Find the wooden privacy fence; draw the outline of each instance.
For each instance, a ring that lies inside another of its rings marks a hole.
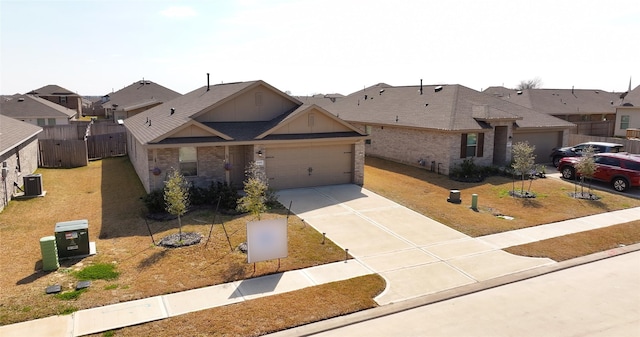
[[[67,140],[41,139],[38,141],[39,147],[38,166],[48,168],[71,168],[84,166],[88,166],[87,146],[85,140]]]
[[[624,145],[625,151],[634,154],[640,154],[640,140],[629,139],[610,137],[605,137],[591,136],[575,134],[569,134],[569,147],[580,143],[592,141],[605,142],[615,143]]]
[[[87,151],[88,159],[91,160],[126,155],[126,133],[122,132],[117,133],[104,134],[93,136],[87,136]]]
[[[38,161],[39,167],[54,168],[69,168],[87,166],[89,160],[127,155],[126,134],[122,125],[111,123],[80,122],[72,125],[64,125],[48,128],[45,134],[39,137],[39,156]]]

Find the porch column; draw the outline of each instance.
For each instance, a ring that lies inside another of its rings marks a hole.
[[[229,147],[230,146],[226,145],[224,147],[224,153],[225,151],[224,158],[225,156],[224,164],[230,163],[229,162]],[[230,170],[226,170],[225,168],[225,180],[227,184],[229,184],[231,183],[230,176]]]

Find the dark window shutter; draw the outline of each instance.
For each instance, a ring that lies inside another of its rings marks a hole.
[[[461,135],[461,139],[460,154],[460,158],[466,158],[467,137],[467,134],[465,133]]]
[[[483,157],[483,153],[484,137],[484,133],[479,133],[477,139],[477,147],[476,154],[477,152],[477,157]]]

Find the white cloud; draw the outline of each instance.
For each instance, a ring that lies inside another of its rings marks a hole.
[[[192,17],[197,15],[197,13],[193,8],[185,6],[173,6],[161,11],[160,14],[166,17],[173,18],[181,18]]]

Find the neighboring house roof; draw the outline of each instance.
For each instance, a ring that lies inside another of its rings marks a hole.
[[[39,97],[31,95],[14,95],[12,99],[4,102],[0,102],[0,114],[18,119],[33,118],[73,118],[77,113],[77,111],[73,110]]]
[[[483,92],[489,95],[521,105],[543,113],[555,115],[590,114],[615,113],[615,107],[620,101],[619,94],[604,91],[596,89],[526,89],[522,90],[512,89],[498,86],[486,88]]]
[[[42,132],[42,128],[28,123],[17,120],[7,116],[0,115],[0,155],[2,155],[39,133]]]
[[[624,106],[629,106],[640,107],[640,85],[634,89],[624,95],[622,102],[623,107]]]
[[[330,112],[347,121],[383,125],[391,125],[415,128],[430,129],[450,131],[481,130],[488,127],[486,123],[496,120],[513,121],[520,128],[545,128],[554,127],[565,128],[573,126],[573,124],[545,114],[539,113],[528,108],[499,99],[460,85],[442,85],[408,86],[396,87],[381,83],[349,95],[326,107]]]
[[[124,125],[138,141],[144,144],[177,144],[185,142],[195,143],[200,142],[210,142],[233,141],[237,142],[263,140],[305,139],[329,137],[360,137],[364,136],[349,124],[316,105],[304,105],[298,100],[279,91],[263,81],[254,81],[211,85],[208,91],[207,85],[170,101],[142,112],[125,120]],[[259,86],[265,86],[293,103],[295,107],[270,120],[250,121],[198,122],[196,118],[235,98]],[[301,134],[272,134],[278,127],[291,121],[310,110],[316,109],[346,126],[354,132]],[[210,136],[191,137],[187,139],[177,138],[169,138],[172,134],[190,126],[194,126],[206,131]]]
[[[181,94],[151,81],[144,80],[142,81],[136,82],[118,91],[105,95],[109,97],[109,101],[102,103],[102,108],[113,108],[116,104],[116,110],[121,110],[128,111],[155,105],[168,101],[180,96]]]
[[[315,104],[319,106],[325,106],[329,105],[346,96],[341,94],[336,93],[332,94],[317,94],[310,96],[293,96],[298,100],[306,104]]]
[[[27,94],[39,96],[73,96],[80,97],[79,95],[69,90],[64,88],[57,85],[48,85],[29,92]]]

